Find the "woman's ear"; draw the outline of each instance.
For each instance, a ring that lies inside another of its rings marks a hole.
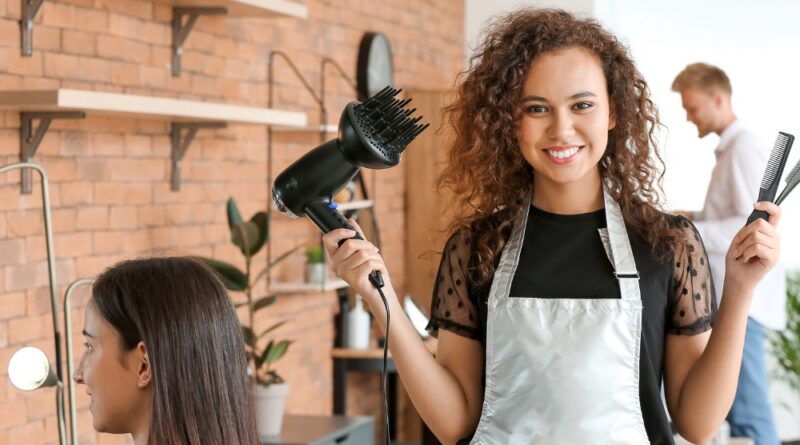
[[[135,350],[137,371],[138,375],[137,384],[140,389],[144,389],[151,383],[152,377],[152,368],[149,360],[149,356],[144,343],[140,341],[137,345]]]

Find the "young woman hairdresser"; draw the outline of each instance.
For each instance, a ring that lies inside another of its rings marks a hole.
[[[577,19],[561,10],[520,10],[494,22],[458,89],[458,99],[448,111],[457,136],[440,183],[454,190],[463,209],[446,244],[433,297],[431,328],[440,330],[437,357],[431,357],[406,318],[391,287],[388,271],[376,248],[367,241],[350,240],[338,247],[337,242],[355,234],[342,228],[323,237],[335,272],[362,294],[384,329],[387,313],[367,277],[372,269],[383,272],[392,318],[390,329],[391,351],[407,391],[426,424],[443,443],[508,444],[671,444],[673,439],[659,393],[663,377],[668,410],[681,435],[697,443],[711,438],[725,417],[734,397],[748,312],[755,285],[775,263],[779,253],[778,208],[766,202],[754,206],[769,213],[771,221],[758,220],[737,233],[726,259],[727,271],[718,312],[704,247],[690,222],[655,210],[660,201],[653,131],[659,122],[645,82],[621,42],[593,21]]]

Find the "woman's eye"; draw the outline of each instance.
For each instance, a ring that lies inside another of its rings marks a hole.
[[[86,351],[90,351],[92,350],[92,346],[87,342],[84,343],[84,348]]]
[[[586,110],[590,109],[595,105],[589,102],[580,102],[576,104],[575,103],[574,108],[577,110]]]
[[[531,105],[526,108],[527,113],[543,113],[548,111],[546,106],[542,105]]]

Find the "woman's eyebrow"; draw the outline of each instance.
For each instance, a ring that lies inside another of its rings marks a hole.
[[[84,329],[83,331],[82,329],[82,333],[85,337],[94,338],[95,338],[95,336],[91,334],[90,334]]]
[[[582,91],[571,96],[567,97],[567,100],[573,100],[588,97],[596,97],[596,94],[590,91]],[[534,101],[547,102],[547,99],[541,96],[530,95],[523,97],[523,102]]]

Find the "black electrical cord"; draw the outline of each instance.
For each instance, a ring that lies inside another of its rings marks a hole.
[[[385,430],[385,444],[390,445],[390,432],[389,415],[387,391],[387,369],[388,357],[389,339],[390,313],[388,301],[382,290],[384,286],[384,282],[380,273],[374,270],[369,276],[369,280],[377,290],[383,302],[386,312],[386,329],[383,350],[383,362],[381,384],[384,404]]]
[[[382,383],[381,383],[383,395],[386,431],[385,440],[386,445],[390,445],[390,431],[389,416],[387,392],[387,366],[388,358],[389,336],[390,313],[387,299],[380,288],[377,289],[382,299],[386,312],[386,330],[384,343],[383,356]]]

